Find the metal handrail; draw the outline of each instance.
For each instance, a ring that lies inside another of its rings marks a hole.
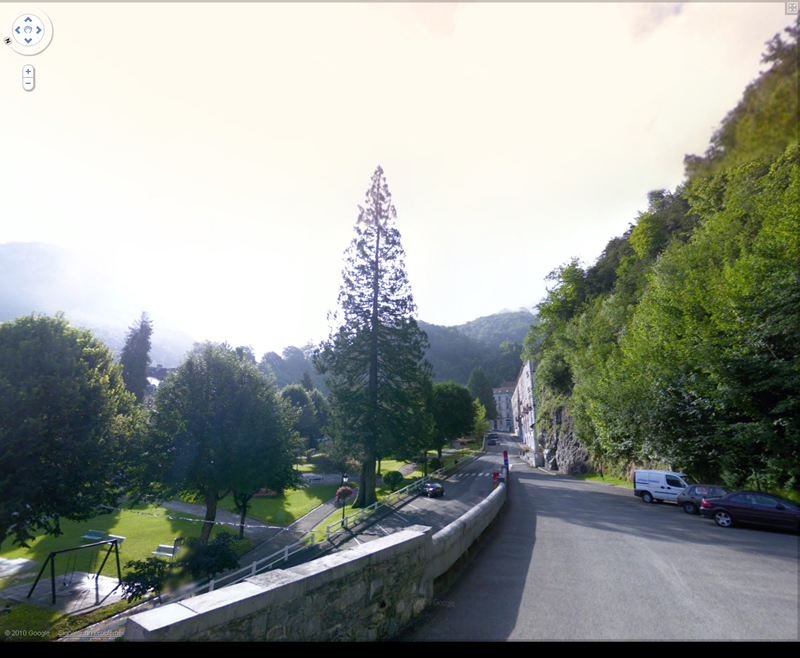
[[[176,602],[183,599],[206,591],[210,592],[219,587],[238,583],[248,578],[268,570],[280,563],[285,561],[291,556],[315,545],[315,534],[311,532],[305,535],[298,541],[285,547],[266,557],[256,561],[247,566],[204,583],[195,583],[187,589],[182,591],[176,597],[170,597],[170,602]]]

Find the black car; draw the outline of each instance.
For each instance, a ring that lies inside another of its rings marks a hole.
[[[717,498],[730,493],[729,489],[720,485],[696,484],[686,487],[677,497],[676,503],[683,508],[686,513],[691,514],[698,514],[700,505],[703,499]]]
[[[800,507],[797,503],[779,496],[755,491],[737,491],[718,498],[704,499],[700,505],[700,514],[706,518],[712,518],[720,526],[726,528],[738,523],[773,527],[800,531]]]
[[[441,484],[433,482],[429,482],[423,486],[422,491],[426,496],[431,497],[444,497],[444,488]]]

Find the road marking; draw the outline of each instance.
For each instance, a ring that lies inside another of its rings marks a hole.
[[[396,512],[393,513],[398,516],[402,521],[407,522],[408,522],[408,519],[405,518],[398,513]]]
[[[376,524],[379,529],[381,530],[388,536],[390,533],[381,526],[382,525]]]

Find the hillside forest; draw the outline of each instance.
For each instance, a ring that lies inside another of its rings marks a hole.
[[[592,266],[573,260],[554,268],[547,279],[553,284],[537,307],[539,322],[526,337],[524,356],[534,361],[538,437],[547,448],[567,454],[568,444],[581,445],[590,461],[621,474],[638,464],[684,471],[703,481],[720,481],[735,487],[763,487],[787,491],[800,489],[800,236],[800,150],[798,146],[798,21],[768,42],[762,60],[765,70],[747,87],[738,105],[726,115],[703,156],[686,155],[684,182],[675,189],[650,191],[648,207],[622,236],[612,238]]]

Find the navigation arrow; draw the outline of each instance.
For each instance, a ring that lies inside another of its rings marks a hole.
[[[28,38],[24,39],[26,43],[30,43],[32,40],[31,38]]]
[[[36,31],[37,29],[37,34],[38,34],[42,31],[40,27],[37,26]]]
[[[16,31],[19,35],[20,31],[20,27],[18,27],[15,29],[15,33]]]
[[[26,22],[33,22],[31,18],[29,16],[23,21]]]

